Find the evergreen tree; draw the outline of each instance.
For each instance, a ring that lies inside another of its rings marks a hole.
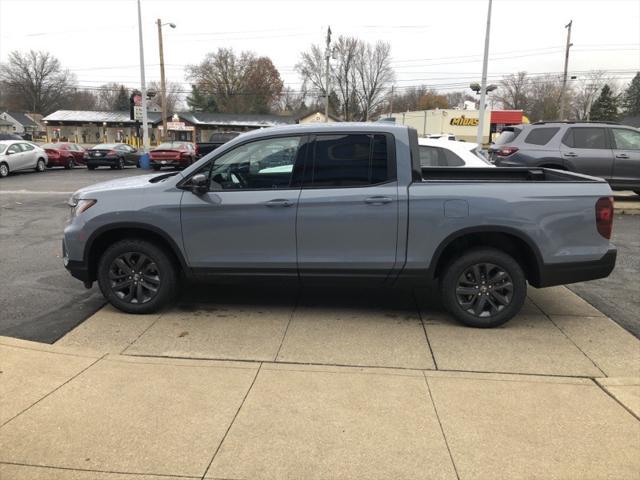
[[[214,96],[203,92],[195,85],[192,85],[192,90],[191,94],[187,96],[186,101],[188,106],[192,112],[217,112],[218,108]]]
[[[124,85],[121,85],[119,89],[113,105],[114,110],[119,111],[128,111],[130,106],[129,92]]]
[[[634,77],[626,90],[624,94],[624,108],[625,114],[631,116],[635,116],[640,115],[640,71]]]
[[[618,97],[614,96],[609,86],[605,84],[601,91],[600,95],[594,102],[590,111],[590,120],[595,121],[615,121],[618,117]]]

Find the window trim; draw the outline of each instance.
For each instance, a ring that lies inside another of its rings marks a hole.
[[[291,185],[287,188],[271,189],[240,189],[218,190],[207,190],[207,193],[217,193],[234,192],[238,193],[245,192],[258,192],[271,191],[276,192],[281,191],[300,190],[308,156],[307,148],[305,151],[305,158],[301,159],[300,154],[303,148],[308,143],[310,135],[306,134],[279,134],[249,139],[237,144],[230,148],[219,153],[211,158],[204,164],[193,172],[187,177],[176,184],[176,188],[184,190],[191,190],[190,180],[205,168],[210,169],[212,163],[221,157],[245,145],[261,141],[282,138],[289,138],[296,137],[300,139],[293,166],[292,173],[292,180],[295,178],[296,170],[302,162],[302,172],[296,184]]]
[[[390,133],[386,132],[366,131],[337,131],[329,133],[314,133],[310,134],[309,143],[310,147],[307,151],[307,162],[305,162],[305,171],[303,177],[301,188],[307,190],[313,189],[317,190],[366,188],[395,183],[397,182],[396,152],[395,143],[395,137]],[[313,175],[316,157],[316,139],[320,136],[334,136],[337,135],[363,135],[372,136],[379,135],[385,137],[387,146],[387,171],[392,173],[391,177],[384,181],[373,184],[344,186],[315,186],[313,183]],[[310,149],[311,155],[308,154]],[[307,164],[310,168],[306,168]]]

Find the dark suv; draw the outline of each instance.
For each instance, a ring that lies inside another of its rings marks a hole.
[[[490,158],[497,166],[510,167],[542,167],[566,170],[603,178],[616,190],[631,190],[640,195],[640,130],[634,128],[613,123],[569,122],[536,122],[538,123],[505,127],[495,143],[489,150]]]

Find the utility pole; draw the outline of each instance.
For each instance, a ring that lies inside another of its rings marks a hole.
[[[483,140],[483,134],[485,115],[486,92],[488,59],[490,35],[490,27],[492,4],[492,0],[489,0],[488,4],[487,21],[486,29],[482,76],[481,83],[479,114],[479,119],[477,135],[477,142],[480,148],[482,148]]]
[[[331,40],[331,35],[332,33],[329,25],[327,32],[326,43],[326,54],[325,61],[326,59],[325,72],[325,123],[328,123],[329,119],[329,88],[330,74],[329,70],[330,68],[331,46],[330,48]]]
[[[567,29],[567,37],[565,53],[565,57],[563,79],[561,93],[559,113],[559,120],[564,120],[565,101],[565,94],[567,79],[568,71],[569,51],[571,46],[574,45],[570,41],[571,36],[572,20],[564,27]]]
[[[391,91],[390,101],[389,112],[389,117],[392,117],[393,113],[393,109],[394,93],[394,87],[392,84]]]
[[[149,149],[148,121],[147,116],[147,97],[145,81],[144,59],[143,40],[140,0],[137,1],[138,13],[139,41],[140,59],[141,91],[142,121],[143,143],[143,148],[145,152]]]
[[[162,118],[162,122],[163,128],[161,137],[164,142],[167,136],[167,115],[168,113],[166,109],[166,88],[165,79],[164,58],[163,49],[162,26],[161,19],[157,19],[158,34],[159,48],[160,64],[161,84],[161,100]]]

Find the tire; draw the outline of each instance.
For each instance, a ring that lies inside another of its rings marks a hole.
[[[640,190],[634,190],[634,192],[635,194],[640,196]]]
[[[35,171],[40,173],[45,171],[46,169],[46,164],[44,160],[45,159],[39,158],[37,161],[35,169]]]
[[[68,170],[73,169],[75,165],[75,164],[73,159],[69,159],[67,163],[64,168]]]
[[[172,300],[174,294],[177,290],[177,272],[173,262],[165,250],[145,240],[133,239],[126,239],[112,245],[104,252],[99,261],[97,274],[98,284],[105,298],[115,307],[127,313],[143,314],[156,312]],[[137,284],[129,284],[137,281]],[[129,273],[133,274],[126,278]]]
[[[125,167],[125,163],[123,158],[119,158],[117,162],[117,164],[116,168],[119,170],[123,170]]]
[[[441,279],[440,287],[443,304],[446,310],[459,321],[468,326],[480,328],[490,328],[504,324],[519,312],[526,298],[527,284],[523,270],[513,258],[499,250],[491,248],[478,248],[470,251],[448,264]]]
[[[8,165],[6,163],[2,162],[1,164],[0,162],[0,178],[4,178],[8,176],[10,172],[9,169]]]
[[[94,170],[97,168],[95,167],[97,166],[88,164],[86,165],[88,170]]]
[[[159,171],[161,168],[160,166],[156,165],[152,165],[152,169],[155,171]]]

